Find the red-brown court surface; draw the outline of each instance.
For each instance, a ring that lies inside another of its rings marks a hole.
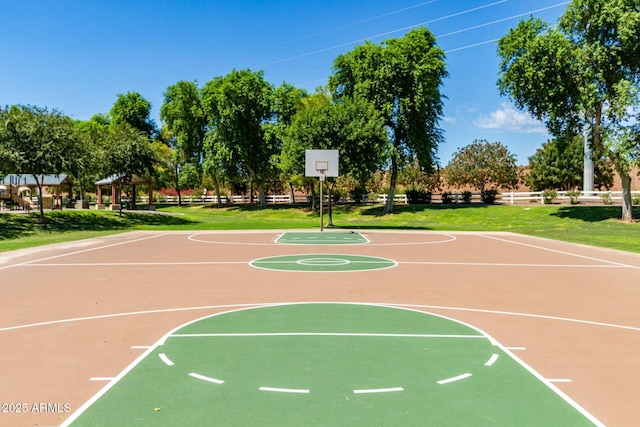
[[[548,380],[564,380],[554,384],[604,424],[612,426],[636,426],[640,424],[640,255],[504,233],[449,233],[382,231],[360,231],[370,242],[362,245],[283,245],[274,243],[280,233],[273,231],[231,232],[140,232],[0,254],[0,404],[0,426],[58,425],[104,386],[167,332],[193,319],[247,305],[292,302],[359,302],[406,306],[463,321],[487,332]],[[252,268],[248,262],[262,257],[312,253],[353,254],[388,258],[398,262],[397,267],[376,271],[329,273],[273,271]]]

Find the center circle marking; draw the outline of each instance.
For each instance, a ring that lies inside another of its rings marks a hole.
[[[360,255],[344,254],[297,254],[289,255],[273,256],[254,260],[250,262],[251,266],[259,269],[298,272],[339,272],[362,271],[378,270],[396,267],[397,262],[393,260],[384,258]]]
[[[352,262],[346,259],[332,258],[308,258],[306,259],[301,259],[296,261],[296,263],[301,265],[318,266],[331,266],[346,265]]]

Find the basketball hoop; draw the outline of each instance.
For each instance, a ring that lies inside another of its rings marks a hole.
[[[323,208],[324,200],[323,187],[326,177],[332,177],[334,178],[339,176],[338,164],[339,156],[338,150],[305,150],[305,176],[310,177],[315,177],[319,178],[320,201],[319,205],[320,221],[320,231],[323,231]]]

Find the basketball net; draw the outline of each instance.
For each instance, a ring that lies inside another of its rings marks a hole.
[[[319,176],[320,181],[323,182],[325,181],[325,172],[327,171],[323,170],[318,170]]]

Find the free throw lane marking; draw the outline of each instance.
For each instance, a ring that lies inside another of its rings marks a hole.
[[[397,392],[405,390],[401,387],[394,387],[392,388],[385,388],[373,389],[369,389],[353,390],[354,394],[363,394],[376,393]]]
[[[497,360],[499,356],[498,354],[492,354],[492,355],[488,361],[483,365],[487,366],[492,366]]]
[[[276,392],[285,393],[290,393],[307,394],[311,391],[307,389],[296,389],[286,388],[264,387],[264,386],[259,388],[260,391]]]
[[[165,364],[169,366],[173,366],[174,364],[174,362],[173,362],[167,357],[165,353],[161,353],[160,352],[159,357]]]
[[[190,376],[194,378],[198,379],[217,384],[222,384],[225,382],[222,380],[206,376],[196,373],[192,373],[187,374]]]
[[[469,373],[465,373],[457,376],[446,379],[441,380],[436,382],[441,385],[449,383],[454,382],[465,379],[472,376],[473,375]]]

